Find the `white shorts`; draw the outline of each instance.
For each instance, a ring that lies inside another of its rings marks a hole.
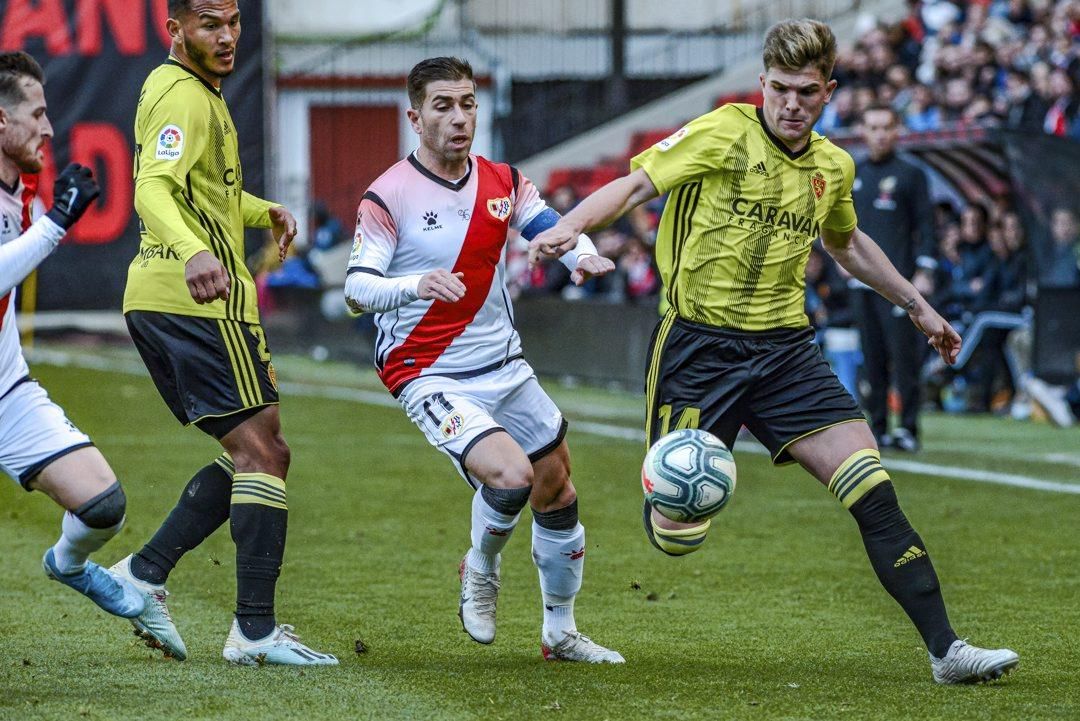
[[[448,455],[454,462],[462,476],[475,488],[480,483],[468,474],[464,466],[466,455],[479,440],[495,432],[506,431],[521,447],[533,463],[558,447],[565,435],[567,425],[560,411],[540,385],[530,365],[522,359],[518,359],[497,370],[474,377],[459,379],[438,376],[420,377],[408,384],[398,399],[410,418],[424,433],[430,443]]]
[[[93,445],[89,438],[69,421],[61,408],[50,400],[46,392],[36,381],[28,380],[15,385],[0,401],[0,468],[24,487],[39,473],[55,460],[77,449]]]

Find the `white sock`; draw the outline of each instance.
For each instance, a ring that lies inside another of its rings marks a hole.
[[[123,526],[124,520],[114,526],[102,529],[91,528],[70,512],[65,512],[62,522],[62,535],[53,547],[54,559],[57,570],[64,575],[70,575],[82,571],[90,554],[99,549],[110,539],[118,533]]]
[[[474,495],[472,503],[471,530],[472,545],[467,556],[467,564],[475,570],[486,573],[492,572],[498,567],[498,555],[507,543],[520,517],[521,513],[511,516],[494,510],[483,498],[479,488]]]
[[[567,633],[577,631],[574,616],[574,600],[581,587],[584,561],[585,539],[584,527],[579,523],[570,530],[554,530],[542,527],[534,522],[532,544],[533,558],[538,570],[544,606],[542,640],[549,645],[554,645],[562,641]]]

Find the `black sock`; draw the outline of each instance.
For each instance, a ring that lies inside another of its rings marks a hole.
[[[949,623],[937,576],[922,540],[911,526],[900,507],[891,482],[884,482],[873,489],[851,507],[850,511],[858,523],[869,559],[880,581],[889,594],[898,602],[917,628],[931,654],[938,658],[943,657],[957,637]]]
[[[258,640],[270,634],[276,625],[274,610],[275,589],[283,558],[287,527],[287,509],[285,503],[285,483],[280,479],[263,473],[239,473],[234,478],[230,519],[232,537],[236,547],[237,600],[236,617],[242,633],[250,640]]]
[[[222,456],[195,473],[185,488],[177,504],[159,529],[146,545],[131,558],[131,572],[138,579],[156,584],[164,584],[171,571],[182,556],[197,546],[222,525],[229,516],[232,475],[232,463],[227,456]]]

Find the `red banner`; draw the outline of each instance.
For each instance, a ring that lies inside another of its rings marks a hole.
[[[34,56],[45,69],[48,112],[55,134],[40,180],[39,196],[49,204],[54,174],[70,161],[92,166],[103,187],[102,199],[80,221],[53,256],[40,267],[38,289],[38,309],[105,309],[120,308],[127,268],[138,247],[138,221],[133,208],[133,122],[140,89],[148,73],[167,58],[171,42],[166,30],[167,0],[0,0],[0,51],[24,50]],[[222,83],[240,137],[245,188],[260,195],[264,186],[263,3],[241,0],[243,34],[240,40],[236,73]]]

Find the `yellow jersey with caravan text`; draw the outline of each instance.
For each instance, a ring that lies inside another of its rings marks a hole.
[[[244,260],[244,227],[271,227],[268,209],[275,205],[244,192],[237,133],[221,92],[172,57],[149,74],[141,93],[135,119],[135,205],[140,217],[141,243],[129,269],[123,309],[162,312],[259,323],[255,284]],[[206,250],[222,263],[230,278],[230,298],[201,305],[193,300],[185,280],[185,265],[193,255]]]
[[[795,154],[768,130],[760,110],[751,105],[731,103],[696,119],[666,139],[634,157],[630,166],[643,169],[661,194],[669,192],[656,239],[656,256],[668,303],[683,319],[712,326],[750,331],[806,327],[809,323],[804,310],[805,283],[804,273],[811,246],[824,228],[845,233],[855,228],[857,222],[851,197],[855,167],[849,154],[814,132],[803,150]]]

